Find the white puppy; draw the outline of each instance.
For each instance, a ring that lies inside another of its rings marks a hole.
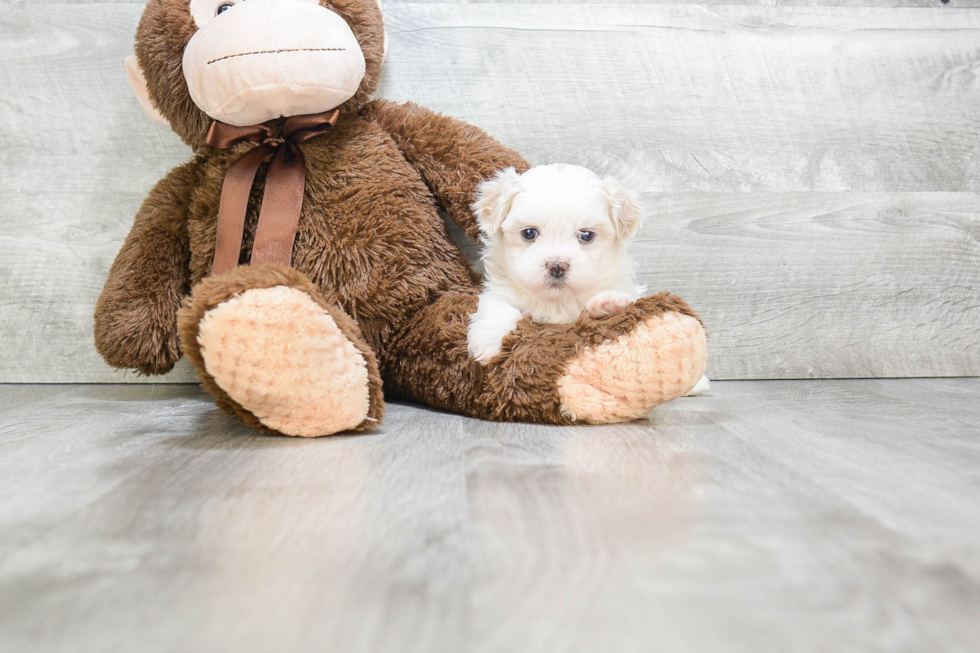
[[[495,178],[481,184],[473,208],[484,240],[485,286],[476,312],[471,316],[468,332],[469,355],[485,365],[500,352],[501,342],[525,314],[542,323],[571,323],[585,310],[593,319],[620,313],[646,290],[636,285],[633,261],[624,252],[624,244],[641,227],[642,213],[632,194],[615,183],[579,166],[557,164],[534,167],[520,176],[513,167],[499,172]],[[691,394],[707,389],[708,379],[703,377]]]
[[[564,323],[574,322],[584,310],[597,318],[621,312],[642,292],[634,283],[634,266],[622,247],[641,225],[642,213],[629,192],[581,167],[561,164],[536,167],[521,175],[510,167],[480,186],[473,209],[484,237],[485,288],[469,326],[468,345],[471,356],[484,364],[499,353],[501,340],[512,330],[523,315],[530,315],[535,322]]]

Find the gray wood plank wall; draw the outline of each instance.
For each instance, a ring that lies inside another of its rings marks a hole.
[[[553,2],[385,3],[391,47],[379,96],[415,101],[481,126],[537,163],[571,161],[620,178],[640,192],[650,217],[633,248],[648,286],[684,295],[702,314],[711,334],[709,372],[715,379],[980,375],[980,119],[978,115],[980,12],[980,1],[859,0],[742,2],[644,2],[608,4]],[[91,313],[105,274],[149,188],[190,153],[173,134],[144,118],[122,72],[143,2],[0,2],[0,382],[108,382],[141,380],[106,368],[91,346]],[[182,364],[166,381],[191,381],[190,367]]]

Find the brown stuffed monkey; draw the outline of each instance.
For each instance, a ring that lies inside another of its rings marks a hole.
[[[485,367],[467,357],[467,321],[476,308],[480,285],[439,215],[440,207],[473,238],[480,232],[470,208],[477,185],[505,167],[528,168],[523,158],[474,127],[414,105],[369,100],[377,85],[385,49],[384,19],[377,0],[149,0],[136,35],[136,55],[126,65],[143,107],[195,149],[194,159],[169,173],[150,193],[113,265],[95,312],[96,347],[110,365],[150,374],[167,373],[184,353],[217,403],[261,431],[314,437],[371,428],[384,416],[384,391],[407,396],[437,408],[485,419],[561,424],[618,422],[643,417],[656,405],[684,394],[698,382],[705,368],[705,336],[699,321],[684,301],[667,293],[641,299],[619,315],[596,320],[583,316],[575,324],[545,325],[525,320],[504,340],[501,353]]]

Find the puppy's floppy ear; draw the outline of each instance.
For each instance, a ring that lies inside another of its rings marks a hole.
[[[472,209],[482,232],[487,235],[492,235],[499,230],[510,211],[514,199],[523,189],[520,182],[520,177],[514,167],[509,167],[498,172],[494,178],[483,182],[477,187],[477,199],[472,205]]]
[[[616,182],[607,178],[603,182],[608,196],[610,217],[619,239],[624,241],[632,237],[641,226],[643,218],[643,213],[633,193],[622,187]]]
[[[168,120],[162,115],[152,103],[150,99],[146,81],[142,70],[135,55],[131,55],[125,59],[125,65],[128,79],[136,97],[142,107],[149,117],[156,122],[165,126],[170,127]]]

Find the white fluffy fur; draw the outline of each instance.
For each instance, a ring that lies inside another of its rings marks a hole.
[[[512,331],[523,316],[528,315],[538,323],[571,323],[585,310],[594,319],[619,313],[646,291],[635,284],[634,262],[625,254],[624,244],[641,226],[642,214],[633,196],[612,180],[602,179],[584,167],[558,164],[534,167],[520,176],[512,167],[500,172],[495,178],[481,184],[473,209],[484,237],[485,286],[476,311],[471,317],[468,332],[468,349],[471,356],[484,365],[499,354],[503,338]],[[560,286],[549,276],[548,263],[557,261],[568,265]],[[687,395],[692,397],[711,388],[706,375]],[[522,230],[534,228],[540,233],[532,242],[522,237]],[[584,229],[596,234],[592,242],[583,242],[577,237]]]
[[[630,194],[610,180],[603,180],[585,168],[569,165],[538,166],[519,176],[512,167],[481,185],[473,208],[484,237],[485,288],[469,326],[468,345],[470,354],[483,365],[499,353],[502,340],[525,314],[542,323],[567,323],[575,321],[585,309],[594,318],[615,314],[627,307],[643,291],[635,285],[634,264],[624,251],[625,243],[641,225],[642,213]],[[550,276],[548,265],[556,262],[568,267],[560,281]],[[582,242],[578,235],[585,230],[596,234],[592,242]],[[521,232],[533,228],[540,234],[533,240],[525,240]]]

